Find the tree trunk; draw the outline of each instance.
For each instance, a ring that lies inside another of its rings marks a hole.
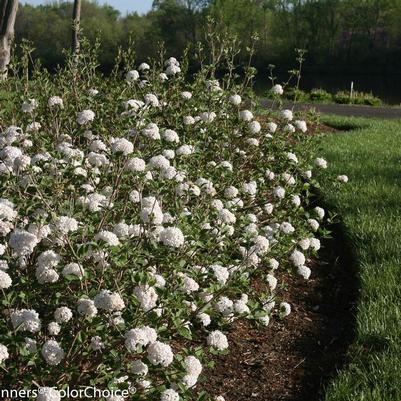
[[[72,39],[72,49],[75,54],[79,53],[80,44],[79,41],[80,26],[81,8],[81,0],[74,0],[73,15]]]
[[[12,41],[14,37],[14,27],[18,6],[18,0],[0,0],[0,68],[0,79],[7,79],[8,66],[10,62]]]

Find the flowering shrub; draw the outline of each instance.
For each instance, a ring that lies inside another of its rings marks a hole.
[[[313,274],[307,262],[319,249],[320,224],[326,215],[323,209],[309,207],[313,168],[327,168],[326,160],[314,159],[307,135],[307,123],[287,109],[274,118],[257,119],[242,86],[212,79],[208,68],[204,67],[190,83],[185,79],[185,65],[170,57],[163,66],[143,64],[137,70],[129,69],[122,78],[118,69],[108,78],[99,77],[85,57],[51,77],[45,73],[34,73],[34,81],[12,79],[11,83],[23,96],[3,119],[4,126],[0,135],[0,166],[2,191],[0,203],[0,285],[2,297],[2,319],[0,325],[0,363],[3,387],[19,388],[44,387],[38,400],[59,400],[58,390],[68,385],[137,389],[130,399],[165,400],[190,399],[210,353],[228,352],[230,345],[225,334],[231,322],[239,318],[247,318],[267,327],[272,317],[283,318],[291,313],[291,305],[275,296],[280,284],[275,276],[276,269],[287,269],[306,281]],[[264,282],[263,290],[254,288],[255,279]]]

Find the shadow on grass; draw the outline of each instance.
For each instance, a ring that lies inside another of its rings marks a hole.
[[[328,229],[331,231],[331,237],[322,241],[322,248],[320,252],[319,262],[315,272],[318,277],[318,284],[314,291],[308,295],[307,303],[316,305],[317,312],[315,326],[312,333],[300,337],[295,345],[303,355],[305,359],[304,366],[304,377],[299,393],[290,401],[320,401],[324,399],[325,390],[331,379],[335,377],[338,371],[348,363],[347,356],[347,351],[354,342],[356,330],[356,308],[360,285],[358,274],[357,258],[349,240],[344,226],[340,220],[329,225]],[[334,210],[332,205],[325,204],[323,197],[318,193],[318,204],[323,206],[327,210]]]
[[[339,131],[350,131],[359,130],[367,128],[370,124],[365,119],[361,119],[353,117],[331,116],[325,115],[327,116],[322,116],[321,121],[324,124]]]

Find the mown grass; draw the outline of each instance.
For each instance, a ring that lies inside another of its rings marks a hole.
[[[401,121],[376,120],[355,118],[330,117],[324,117],[324,123],[348,130],[338,133],[325,136],[322,142],[322,155],[327,158],[331,168],[335,173],[348,175],[350,180],[341,191],[333,191],[333,184],[327,181],[323,183],[322,191],[327,201],[340,215],[348,237],[355,251],[360,283],[360,292],[356,310],[355,340],[348,353],[348,362],[328,386],[324,401],[401,401],[401,184]]]

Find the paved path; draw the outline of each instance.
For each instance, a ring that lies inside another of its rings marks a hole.
[[[315,108],[319,112],[323,114],[333,114],[343,116],[368,117],[372,118],[393,119],[401,119],[401,107],[377,107],[357,105],[327,104],[301,103],[285,102],[283,107],[291,109],[294,108],[295,111],[303,111],[311,108]],[[262,99],[261,104],[265,107],[272,107],[272,101],[267,99]]]

